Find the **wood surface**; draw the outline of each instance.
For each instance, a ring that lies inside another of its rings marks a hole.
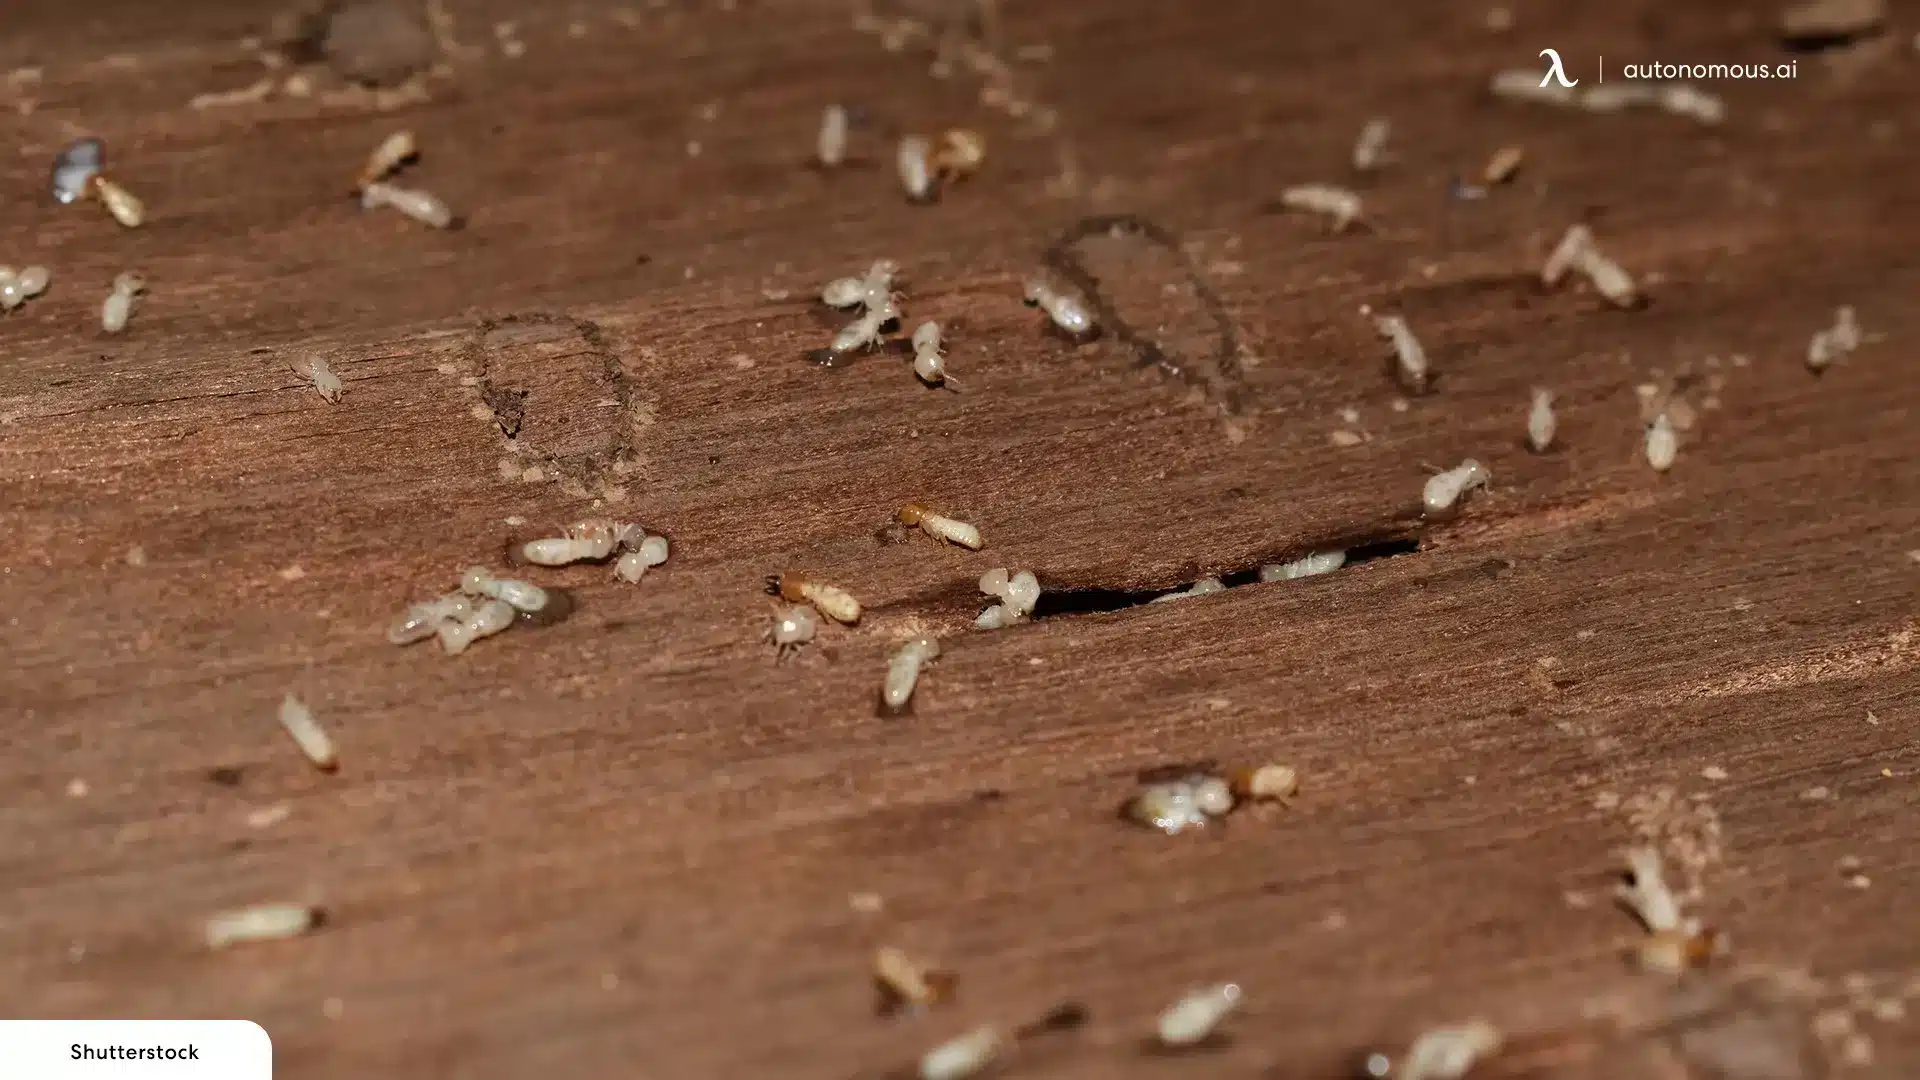
[[[1336,1077],[1351,1054],[1479,1015],[1517,1034],[1568,1030],[1595,1000],[1665,1001],[1620,955],[1638,930],[1608,899],[1635,808],[1667,791],[1676,820],[1720,829],[1698,910],[1729,935],[1731,961],[1814,975],[1801,1029],[1853,979],[1920,992],[1914,775],[1920,767],[1920,506],[1915,123],[1920,67],[1903,44],[1848,80],[1809,54],[1792,81],[1715,83],[1729,114],[1717,129],[1652,111],[1600,116],[1489,100],[1486,79],[1554,45],[1570,60],[1785,61],[1767,7],[1713,3],[1519,4],[1501,34],[1478,3],[1004,2],[1000,16],[1025,91],[1060,117],[1050,134],[980,105],[972,73],[932,78],[924,45],[889,53],[837,3],[451,5],[467,54],[429,102],[388,112],[290,99],[195,111],[189,98],[253,82],[266,5],[107,1],[10,7],[0,68],[41,67],[0,122],[19,152],[0,162],[0,261],[48,265],[52,290],[0,321],[0,711],[0,1015],[252,1017],[270,1030],[281,1076],[876,1077],[977,1022],[1019,1023],[1070,999],[1092,1022],[1021,1047],[1006,1075]],[[575,596],[570,619],[485,640],[457,659],[383,640],[388,619],[521,540],[598,512],[671,536],[673,559],[631,587],[596,565],[528,573]],[[895,350],[828,367],[807,362],[839,325],[811,297],[878,257],[899,261],[906,318],[943,321],[957,392],[924,389]],[[1199,760],[1296,765],[1301,797],[1170,838],[1115,818],[1140,769]],[[467,215],[464,229],[436,233],[348,197],[365,152],[404,125],[424,148],[407,176]],[[762,578],[798,570],[853,590],[869,614],[776,664]],[[908,205],[892,177],[892,139],[957,124],[987,134],[986,166],[931,207]],[[1079,346],[1048,333],[1020,289],[1052,252],[1075,258],[1128,329]],[[44,194],[52,154],[89,131],[151,215],[138,231]],[[1156,1012],[1196,982],[1244,985],[1229,1044],[1180,1062],[1140,1051]],[[1540,257],[1577,220],[1646,285],[1642,310],[1537,283]],[[957,1002],[923,1017],[875,1018],[867,963],[887,943],[957,970]],[[213,911],[283,898],[323,904],[329,923],[306,939],[209,954],[196,928]],[[1646,1037],[1552,1037],[1492,1075],[1653,1076]],[[1147,607],[1147,595],[1334,545],[1379,554],[1328,576]],[[1699,421],[1666,476],[1643,461],[1635,384],[1684,372]],[[1361,305],[1406,314],[1434,361],[1436,386],[1405,408]],[[1048,591],[1033,624],[977,634],[980,572],[1032,568]],[[874,696],[892,643],[926,631],[944,641],[906,717],[877,717]],[[1363,191],[1369,224],[1344,234],[1270,208],[1283,185],[1318,180]],[[977,523],[984,553],[876,535],[911,500]],[[1495,478],[1450,521],[1420,520],[1425,471],[1474,456]],[[273,721],[286,692],[301,694],[340,744],[339,774],[313,772]],[[1920,1076],[1920,1041],[1905,1022],[1864,1018],[1874,1060],[1833,1075]],[[1808,337],[1848,303],[1874,339],[1818,378],[1802,366]],[[807,165],[820,108],[839,100],[866,110],[846,168]],[[1510,142],[1527,149],[1521,174],[1480,201],[1449,200],[1446,185]],[[126,268],[151,282],[124,336],[98,330],[99,301]],[[1521,443],[1530,387],[1559,395],[1560,446],[1534,456]],[[1370,116],[1392,118],[1394,165],[1354,179],[1351,141]],[[307,356],[327,358],[347,389],[330,405],[291,372]],[[492,26],[515,18],[526,56],[503,58]],[[513,440],[486,407],[525,391]]]

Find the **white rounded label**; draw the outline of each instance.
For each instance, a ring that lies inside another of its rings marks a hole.
[[[30,1080],[270,1080],[272,1074],[272,1044],[266,1031],[255,1022],[240,1020],[165,1020],[19,1021],[0,1021],[0,1078]]]

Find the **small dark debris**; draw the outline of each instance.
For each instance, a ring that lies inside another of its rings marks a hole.
[[[1079,1002],[1065,1002],[1050,1009],[1039,1018],[1016,1029],[1016,1038],[1027,1038],[1041,1034],[1076,1030],[1087,1025],[1091,1019],[1091,1013],[1087,1006]]]
[[[1218,762],[1210,759],[1186,763],[1175,763],[1148,767],[1137,771],[1135,777],[1137,782],[1144,785],[1168,783],[1184,780],[1197,774],[1212,774],[1218,770]]]
[[[1005,791],[995,788],[979,789],[971,794],[971,798],[978,802],[996,802],[1003,801],[1006,797]]]
[[[418,6],[390,0],[357,0],[335,7],[326,22],[321,51],[334,70],[347,79],[371,86],[396,86],[426,69],[434,60],[438,49]]]
[[[547,605],[537,612],[519,612],[518,623],[533,627],[542,627],[554,625],[570,617],[577,609],[577,602],[572,592],[562,588],[551,586],[544,586],[548,599]]]
[[[205,778],[217,785],[231,788],[240,786],[243,779],[243,771],[240,767],[228,766],[222,766],[209,769]]]
[[[513,438],[517,436],[524,418],[525,402],[531,391],[523,389],[501,389],[484,382],[481,388],[483,401],[494,414],[496,422],[506,437]]]

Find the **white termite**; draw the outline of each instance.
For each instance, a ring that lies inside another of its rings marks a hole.
[[[931,143],[925,136],[907,135],[900,139],[896,152],[896,167],[900,181],[910,201],[922,203],[932,201],[935,194],[935,179],[931,157],[932,151]]]
[[[620,524],[604,518],[591,518],[575,522],[568,527],[564,536],[543,538],[527,542],[521,547],[521,554],[525,561],[539,565],[560,566],[581,561],[597,561],[609,557],[631,533],[634,527]]]
[[[987,150],[985,136],[971,129],[954,128],[942,132],[937,147],[933,149],[930,160],[938,182],[959,182],[976,172],[983,163]]]
[[[1625,856],[1631,880],[1616,887],[1616,899],[1637,917],[1649,933],[1659,933],[1681,930],[1686,924],[1678,899],[1665,881],[1663,865],[1658,851],[1649,847],[1637,847],[1626,852]]]
[[[653,535],[644,537],[633,549],[622,554],[615,562],[614,573],[619,580],[630,583],[638,583],[647,570],[663,564],[669,558],[669,542],[665,536]]]
[[[1491,483],[1491,472],[1474,458],[1468,458],[1455,468],[1441,472],[1429,478],[1423,489],[1423,509],[1428,516],[1450,511],[1468,490]]]
[[[769,576],[766,583],[768,592],[790,603],[809,603],[821,613],[841,623],[851,625],[859,621],[863,610],[858,600],[845,590],[801,574],[787,572]]]
[[[777,659],[783,660],[814,639],[818,628],[818,618],[813,608],[805,604],[795,604],[776,610],[773,624],[763,636],[763,640],[769,641],[776,646]]]
[[[1575,106],[1577,97],[1575,89],[1551,81],[1543,85],[1540,71],[1531,69],[1508,69],[1497,73],[1490,81],[1490,93],[1495,97],[1508,100],[1534,102],[1566,107]]]
[[[1329,573],[1342,567],[1346,560],[1346,550],[1315,552],[1288,563],[1263,565],[1259,572],[1259,580],[1263,582],[1286,581]]]
[[[1242,991],[1236,983],[1222,983],[1193,990],[1162,1013],[1158,1020],[1156,1034],[1163,1045],[1170,1047],[1186,1047],[1203,1041],[1213,1034],[1224,1020],[1241,1003]]]
[[[475,641],[504,632],[512,626],[516,618],[516,609],[505,601],[491,598],[482,601],[471,614],[459,621],[446,621],[438,624],[437,631],[444,652],[449,656],[463,654]]]
[[[1619,264],[1595,248],[1590,247],[1579,260],[1579,266],[1602,296],[1618,307],[1629,308],[1636,306],[1639,299],[1636,283],[1630,274]]]
[[[1549,390],[1536,388],[1532,392],[1531,406],[1527,422],[1527,436],[1529,445],[1535,453],[1544,453],[1551,447],[1557,430],[1557,422],[1553,407],[1553,393]]]
[[[1414,335],[1404,317],[1399,315],[1374,316],[1374,325],[1379,335],[1390,342],[1394,350],[1399,380],[1409,393],[1424,393],[1428,386],[1430,373],[1429,361],[1422,345]]]
[[[361,204],[364,209],[390,208],[420,223],[436,229],[446,229],[452,225],[453,215],[445,202],[433,194],[424,190],[402,187],[382,181],[368,184],[361,190]]]
[[[1299,784],[1297,770],[1289,766],[1278,764],[1268,764],[1237,772],[1232,779],[1231,790],[1236,797],[1247,799],[1285,802],[1298,792]]]
[[[1661,411],[1646,428],[1644,452],[1649,465],[1658,472],[1667,472],[1676,461],[1678,446],[1678,436],[1667,412]]]
[[[1806,358],[1806,367],[1816,374],[1823,372],[1834,361],[1856,350],[1862,342],[1862,335],[1854,310],[1851,306],[1842,306],[1837,310],[1833,325],[1815,333],[1810,340]]]
[[[464,571],[461,580],[461,590],[466,594],[504,601],[521,612],[536,613],[546,609],[550,598],[547,591],[538,586],[521,580],[497,578],[483,566],[471,566]]]
[[[330,403],[337,403],[345,392],[342,380],[332,371],[325,359],[315,356],[294,364],[293,369],[296,374],[307,381],[322,398]]]
[[[992,1026],[983,1026],[939,1045],[926,1053],[919,1062],[918,1073],[920,1080],[964,1080],[977,1074],[993,1061],[1004,1044],[1004,1039],[998,1029]]]
[[[1575,268],[1582,257],[1592,246],[1592,233],[1585,225],[1575,224],[1569,228],[1543,264],[1541,275],[1542,283],[1549,286],[1556,285],[1565,275],[1568,270]]]
[[[1390,157],[1385,148],[1391,134],[1391,124],[1386,118],[1373,118],[1364,125],[1356,140],[1352,153],[1352,163],[1355,170],[1361,172],[1371,171],[1389,163]]]
[[[283,698],[278,711],[278,720],[311,764],[323,771],[334,771],[338,766],[337,754],[333,742],[315,718],[311,710],[296,696],[290,693]]]
[[[844,310],[864,305],[869,295],[868,283],[864,278],[857,276],[837,278],[824,286],[820,294],[822,302],[831,307]]]
[[[977,551],[985,545],[977,526],[932,512],[917,504],[908,504],[901,507],[896,516],[900,523],[908,527],[918,527],[930,537]]]
[[[472,598],[460,591],[442,596],[434,601],[413,604],[390,624],[387,634],[388,640],[395,645],[408,645],[434,637],[443,622],[464,620],[472,613],[476,605]]]
[[[938,386],[950,383],[941,349],[942,341],[941,329],[936,322],[928,321],[917,327],[912,337],[912,343],[915,353],[913,368],[914,374],[929,386]]]
[[[1124,815],[1136,823],[1174,836],[1190,828],[1204,827],[1211,818],[1226,816],[1236,804],[1235,794],[1227,781],[1204,773],[1185,778],[1149,784],[1130,798],[1123,807]]]
[[[1331,219],[1331,232],[1342,232],[1362,217],[1363,204],[1360,196],[1348,189],[1326,184],[1305,184],[1288,187],[1281,192],[1280,205],[1286,209],[1325,216]]]
[[[10,311],[26,301],[44,292],[50,283],[50,273],[45,266],[34,265],[23,268],[16,274],[9,268],[0,268],[0,310]]]
[[[108,333],[120,333],[125,329],[135,308],[137,297],[146,290],[146,281],[140,273],[128,271],[116,276],[109,295],[102,304],[101,328]]]
[[[311,905],[288,903],[272,903],[219,913],[207,919],[202,930],[208,948],[217,950],[240,944],[287,939],[305,934],[318,925],[321,913]]]
[[[829,345],[829,350],[834,353],[848,353],[859,349],[877,347],[884,338],[882,327],[895,316],[890,307],[884,306],[869,309],[840,330]]]
[[[1161,595],[1149,602],[1155,603],[1202,596],[1224,591],[1226,587],[1218,577],[1206,577],[1195,582],[1189,588]]]
[[[939,656],[941,647],[936,639],[922,635],[907,642],[891,656],[882,688],[882,700],[889,710],[897,712],[906,707],[915,689],[920,674],[924,666]]]
[[[1463,1026],[1437,1029],[1421,1034],[1408,1049],[1401,1065],[1394,1075],[1394,1080],[1462,1080],[1478,1061],[1498,1051],[1503,1039],[1499,1031],[1483,1020],[1475,1020]]]
[[[1089,336],[1095,331],[1097,324],[1095,316],[1083,297],[1074,292],[1058,288],[1044,278],[1033,278],[1025,284],[1024,300],[1030,306],[1037,306],[1045,312],[1056,327],[1071,337],[1078,338]]]
[[[412,132],[403,130],[389,135],[372,151],[363,166],[357,181],[356,190],[363,190],[368,186],[385,179],[418,154],[417,144]]]
[[[841,104],[830,104],[824,108],[816,141],[816,160],[820,165],[831,168],[840,166],[845,160],[849,131],[849,117],[846,109]]]
[[[1041,591],[1036,577],[1029,571],[1010,572],[1005,568],[994,568],[982,575],[979,585],[982,592],[1001,599],[1002,603],[991,606],[981,613],[975,624],[978,629],[998,629],[1024,622],[1035,608]]]

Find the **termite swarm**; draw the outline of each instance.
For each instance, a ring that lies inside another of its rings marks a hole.
[[[98,138],[88,137],[71,142],[56,158],[50,178],[53,196],[63,204],[70,204],[84,197],[97,197],[122,227],[133,228],[144,223],[144,205],[137,197],[104,174],[104,144]]]
[[[344,392],[343,382],[331,369],[325,360],[319,357],[310,357],[305,360],[292,365],[295,373],[307,381],[323,399],[329,403],[338,403]]]
[[[1003,601],[987,608],[977,619],[975,625],[979,629],[992,630],[1026,622],[1037,603],[1041,590],[1035,574],[1025,570],[1010,574],[1006,568],[996,568],[985,572],[979,582],[980,591]]]
[[[1037,277],[1028,281],[1025,287],[1024,300],[1027,305],[1038,307],[1046,313],[1053,325],[1070,338],[1080,340],[1091,337],[1097,330],[1096,317],[1084,298],[1073,291],[1059,288],[1046,279]]]
[[[137,297],[146,290],[146,281],[140,273],[128,271],[116,276],[109,294],[102,306],[101,324],[104,331],[110,334],[120,333],[125,329],[135,308]]]
[[[1527,423],[1528,443],[1535,453],[1544,453],[1551,447],[1557,430],[1557,422],[1553,408],[1553,393],[1545,389],[1535,389],[1532,393],[1532,402]]]
[[[845,160],[849,129],[848,111],[841,104],[829,104],[823,111],[816,141],[816,161],[824,167],[833,168],[840,166]]]
[[[1369,172],[1389,163],[1391,159],[1386,150],[1391,131],[1391,122],[1384,118],[1373,118],[1366,123],[1357,138],[1352,153],[1353,168],[1358,172]]]
[[[914,692],[922,669],[941,654],[938,641],[930,637],[922,636],[911,639],[900,647],[890,660],[882,688],[882,703],[887,711],[897,713],[906,708]]]
[[[11,267],[0,267],[0,311],[10,312],[26,301],[44,292],[50,282],[50,272],[43,266],[27,266],[16,274]]]
[[[1319,215],[1330,219],[1330,233],[1341,233],[1363,217],[1363,205],[1361,197],[1348,189],[1326,184],[1305,184],[1288,187],[1280,195],[1280,206],[1288,210]]]
[[[979,530],[971,524],[935,513],[918,504],[908,504],[901,507],[896,516],[899,523],[910,528],[917,527],[932,538],[978,551],[983,548],[984,542]]]
[[[1423,489],[1423,510],[1429,517],[1450,511],[1466,493],[1474,488],[1491,483],[1491,472],[1473,458],[1468,458],[1455,468],[1443,471],[1429,478]]]
[[[862,615],[861,605],[851,594],[838,587],[820,582],[808,576],[791,572],[786,572],[768,576],[766,580],[766,591],[790,603],[809,603],[821,613],[838,622],[849,625],[857,623]]]
[[[773,644],[776,650],[776,662],[782,662],[814,639],[818,628],[818,619],[812,607],[805,604],[795,604],[775,610],[773,625],[763,634],[763,639]]]

